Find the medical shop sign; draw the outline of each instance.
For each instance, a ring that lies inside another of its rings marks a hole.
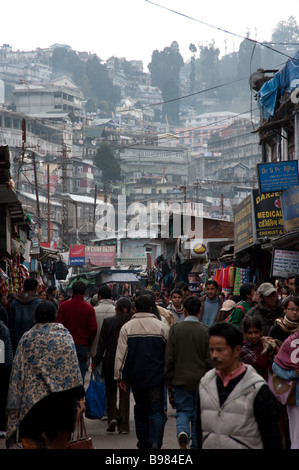
[[[261,193],[257,188],[253,192],[254,210],[255,218],[256,236],[258,239],[264,237],[271,238],[279,236],[284,232],[283,216],[282,214],[281,205],[280,192]]]
[[[71,245],[70,248],[70,266],[80,266],[85,265],[85,246],[83,245]]]

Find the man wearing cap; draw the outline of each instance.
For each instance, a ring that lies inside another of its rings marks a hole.
[[[246,314],[246,316],[254,316],[259,318],[262,324],[263,330],[264,335],[267,336],[271,327],[273,326],[276,318],[279,318],[284,316],[283,306],[282,302],[278,299],[278,295],[276,290],[273,284],[267,282],[262,284],[261,284],[257,290],[260,296],[260,300],[257,305],[250,309]],[[240,324],[240,328],[242,329],[244,318]]]
[[[215,320],[215,324],[217,322],[224,321],[228,321],[229,318],[232,313],[235,309],[237,305],[233,300],[228,300],[224,301],[218,315],[217,316]]]

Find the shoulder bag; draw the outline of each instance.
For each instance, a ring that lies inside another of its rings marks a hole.
[[[293,380],[287,381],[281,378],[277,374],[273,374],[268,381],[268,384],[271,390],[279,402],[284,405],[296,405],[296,388],[297,380]]]

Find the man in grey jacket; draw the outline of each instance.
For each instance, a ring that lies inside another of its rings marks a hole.
[[[282,449],[282,438],[279,425],[279,410],[277,401],[263,378],[250,365],[240,362],[239,357],[243,342],[243,334],[236,326],[226,322],[219,322],[209,329],[209,345],[211,357],[215,368],[206,373],[200,382],[197,407],[197,431],[198,447],[205,449]]]

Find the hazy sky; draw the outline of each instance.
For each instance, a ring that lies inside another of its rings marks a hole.
[[[182,56],[186,60],[190,59],[189,43],[207,45],[214,39],[222,54],[237,50],[241,39],[237,35],[245,37],[248,30],[251,38],[260,41],[269,41],[273,30],[279,21],[286,20],[293,15],[299,24],[299,0],[288,0],[284,3],[275,6],[275,2],[256,0],[244,2],[237,0],[215,0],[211,1],[193,0],[157,0],[152,3],[142,0],[86,0],[82,1],[56,0],[45,2],[38,0],[16,0],[8,2],[4,2],[1,9],[2,17],[0,45],[7,43],[15,50],[31,51],[38,47],[46,48],[55,43],[69,44],[74,50],[95,53],[104,61],[112,56],[125,57],[129,60],[143,60],[145,72],[154,49],[162,50],[174,40],[178,42]],[[162,6],[177,11],[182,15],[165,10]],[[218,27],[236,35],[217,30]]]

